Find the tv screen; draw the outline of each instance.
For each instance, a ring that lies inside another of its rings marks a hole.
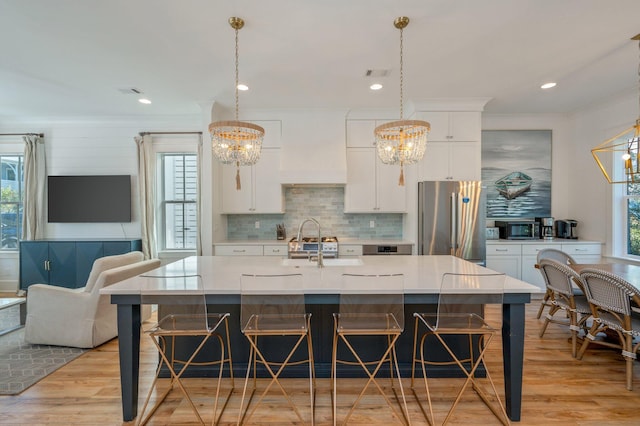
[[[131,180],[129,175],[94,175],[90,176],[48,176],[48,222],[53,223],[120,222],[131,222]]]

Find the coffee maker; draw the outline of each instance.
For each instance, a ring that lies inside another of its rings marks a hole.
[[[568,219],[563,220],[559,220],[555,221],[556,233],[557,238],[571,239],[578,239],[577,230],[577,226],[578,222],[576,220]]]
[[[554,235],[553,229],[554,221],[554,217],[535,217],[535,221],[539,223],[540,233],[540,238],[550,240],[548,239],[553,239]]]

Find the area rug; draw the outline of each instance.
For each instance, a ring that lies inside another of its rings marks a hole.
[[[24,327],[0,337],[0,395],[7,395],[18,394],[45,377],[87,351],[83,349],[55,346],[27,344],[24,340]],[[14,321],[19,323],[19,307],[15,306],[0,311],[0,327],[10,327]]]

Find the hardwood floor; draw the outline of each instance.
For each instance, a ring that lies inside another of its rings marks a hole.
[[[619,351],[594,347],[588,350],[582,362],[571,358],[568,328],[550,324],[544,339],[537,335],[542,321],[534,318],[540,302],[534,301],[527,309],[522,421],[520,425],[560,424],[565,425],[640,424],[640,365],[635,366],[633,392],[625,389],[625,366]],[[0,396],[0,424],[29,424],[101,425],[132,424],[122,422],[119,389],[118,343],[116,339],[88,352],[47,377],[21,394],[14,396]],[[280,425],[301,423],[275,391],[253,416],[250,424]],[[399,424],[383,401],[372,392],[362,403],[348,424]],[[467,425],[497,424],[496,420],[472,391],[467,393],[457,409],[452,424]],[[168,402],[160,408],[150,424],[196,424],[191,411],[181,400],[180,391],[174,391]],[[454,395],[461,381],[453,379],[433,379],[429,383],[436,398],[436,418],[442,422],[448,401],[446,395]],[[146,395],[157,358],[147,337],[143,335],[141,362],[140,405]],[[318,380],[315,423],[322,426],[331,423],[330,389],[328,379]],[[201,411],[206,421],[211,419],[210,399],[205,398],[212,384],[203,379],[188,379],[188,383],[201,406]],[[299,402],[303,416],[308,416],[308,382],[301,379],[289,379],[282,381]],[[242,388],[242,378],[236,378],[236,388],[220,424],[235,424]],[[360,380],[340,380],[339,384],[340,404],[347,404],[359,391]],[[489,350],[490,366],[502,392],[502,385],[499,340]],[[426,424],[405,379],[410,415],[413,425]],[[339,418],[347,412],[344,408],[339,410]]]

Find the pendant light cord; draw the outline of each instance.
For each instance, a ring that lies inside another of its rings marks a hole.
[[[239,83],[239,58],[238,51],[239,51],[238,44],[239,46],[238,39],[239,39],[238,34],[238,30],[236,27],[235,32],[235,118],[237,122],[239,119],[239,91],[238,87]]]
[[[404,120],[403,103],[403,82],[404,78],[403,71],[403,28],[400,28],[400,120]]]

